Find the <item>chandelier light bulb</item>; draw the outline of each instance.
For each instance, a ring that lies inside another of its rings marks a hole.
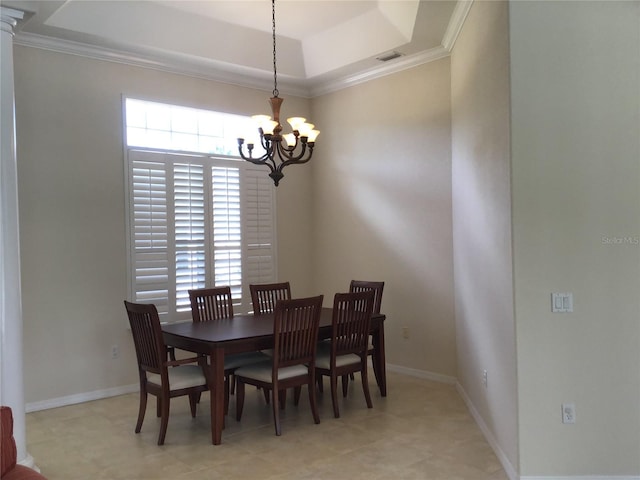
[[[317,137],[320,133],[320,131],[318,130],[311,130],[308,134],[308,139],[307,141],[311,143],[315,142]]]
[[[300,117],[291,117],[287,119],[287,121],[291,126],[293,131],[297,130],[300,131],[300,126],[304,124],[306,122],[306,118]]]
[[[283,137],[286,143],[289,148],[294,148],[296,145],[296,141],[297,141],[295,136],[292,132],[287,134],[283,135]]]

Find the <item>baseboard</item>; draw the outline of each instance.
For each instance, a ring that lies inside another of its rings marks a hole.
[[[524,480],[524,478],[519,477],[517,470],[513,466],[504,452],[500,447],[496,439],[473,404],[470,398],[466,393],[463,387],[458,383],[456,383],[456,388],[487,441],[493,450],[504,469],[507,475],[510,480]]]
[[[50,399],[37,402],[27,403],[25,406],[25,412],[28,413],[71,405],[131,393],[139,391],[139,384],[128,385],[78,394]]]
[[[606,476],[598,475],[585,475],[580,476],[524,476],[520,477],[520,480],[640,480],[640,476],[618,476],[604,475]]]
[[[457,379],[454,377],[422,370],[415,369],[393,364],[386,364],[387,371],[404,374],[410,376],[433,381],[454,385],[457,383]]]

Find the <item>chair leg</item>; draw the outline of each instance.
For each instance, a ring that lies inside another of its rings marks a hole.
[[[348,390],[349,376],[347,375],[343,375],[342,378],[342,388],[343,398],[346,398]]]
[[[279,399],[280,407],[283,411],[285,409],[286,405],[286,389],[279,391]]]
[[[226,415],[228,414],[230,394],[230,380],[229,376],[225,376],[224,383],[224,414]]]
[[[298,386],[294,388],[294,405],[298,406],[300,398],[301,394],[301,386]]]
[[[161,408],[162,404],[161,405],[161,400],[160,396],[157,396],[156,399],[156,413],[158,418],[160,418],[162,414]]]
[[[159,396],[160,401],[161,405],[161,423],[159,435],[158,440],[158,445],[163,445],[165,439],[167,427],[168,425],[170,405],[170,398],[167,392],[166,396],[163,392],[161,397]]]
[[[189,399],[191,414],[192,418],[195,418],[196,414],[197,405],[199,397],[199,392],[193,392],[195,393],[191,393],[188,395]]]
[[[314,375],[312,375],[310,383],[307,385],[312,413],[314,420],[315,425],[320,423],[319,411],[318,411],[316,395],[313,386],[315,382]]]
[[[143,422],[145,414],[147,402],[147,392],[145,388],[141,387],[140,394],[140,400],[138,417],[135,430],[135,433],[139,433],[141,429]]]
[[[229,378],[230,383],[229,392],[231,395],[235,394],[235,392],[236,380],[235,375],[231,374],[230,373]]]
[[[376,384],[379,385],[380,385],[380,380],[379,375],[378,366],[373,355],[370,355],[372,360],[372,364],[375,380],[376,378]]]
[[[245,393],[245,384],[241,379],[237,379],[236,402],[236,420],[240,422],[241,418],[243,409]]]
[[[273,388],[272,391],[273,398],[272,401],[272,406],[274,422],[275,429],[275,433],[277,436],[281,436],[281,431],[279,411],[280,410],[279,405],[280,402],[279,397],[279,392],[277,388]]]
[[[361,370],[361,381],[362,379],[363,390],[368,408],[372,408],[372,403],[369,389],[368,380],[367,366],[366,361],[366,356],[363,367]]]
[[[268,389],[266,389],[262,388],[262,389],[264,396],[266,404],[269,404],[270,402],[270,394]]]
[[[330,376],[331,391],[333,408],[334,412],[334,418],[340,418],[338,403],[337,390],[337,376],[333,372]]]

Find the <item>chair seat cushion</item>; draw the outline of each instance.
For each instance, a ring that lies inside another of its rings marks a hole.
[[[264,382],[272,382],[272,361],[266,361],[264,362],[242,367],[235,371],[236,377],[243,377],[258,380]],[[295,365],[293,366],[285,367],[278,369],[278,380],[282,380],[308,374],[308,368],[303,365]]]
[[[242,353],[226,355],[224,361],[224,366],[225,370],[229,370],[236,369],[240,367],[248,365],[265,361],[269,359],[268,356],[263,353],[259,352],[245,352],[247,353]]]
[[[169,382],[170,390],[175,390],[199,386],[207,384],[201,367],[196,365],[182,365],[177,367],[169,367],[168,370]],[[161,376],[153,373],[147,373],[147,382],[161,386]]]
[[[316,368],[330,369],[330,365],[331,353],[330,348],[326,349],[319,349],[316,358]],[[361,360],[359,356],[355,354],[348,354],[344,355],[336,356],[336,366],[339,367],[355,364],[359,364]]]

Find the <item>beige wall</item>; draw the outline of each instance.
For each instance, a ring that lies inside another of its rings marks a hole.
[[[322,127],[322,147],[313,161],[314,275],[317,289],[328,297],[329,305],[335,292],[346,291],[351,278],[386,281],[382,307],[387,316],[386,331],[387,362],[397,366],[452,377],[456,372],[453,296],[451,209],[450,62],[444,59],[313,99],[312,106],[314,122]],[[408,327],[409,339],[403,338],[402,327]]]
[[[509,111],[509,63],[508,2],[474,2],[465,23],[464,28],[455,45],[451,60],[452,94],[452,165],[455,299],[458,370],[457,376],[460,387],[479,416],[487,434],[510,474],[518,471],[517,387],[514,310],[512,276]],[[483,370],[487,370],[487,386],[483,384]]]
[[[517,331],[521,475],[527,476],[640,476],[640,244],[640,2],[606,2],[512,2],[510,6],[514,268]],[[550,292],[574,292],[574,314],[550,313]],[[561,424],[561,403],[575,402],[577,417],[576,425]]]
[[[122,94],[160,101],[243,114],[267,111],[269,93],[149,70],[24,47],[15,47],[15,69],[17,140],[25,357],[25,399],[27,404],[136,384],[135,359],[122,301],[126,296],[126,272]],[[310,255],[310,171],[300,167],[289,167],[278,193],[279,276],[292,282],[294,293],[303,295],[310,291],[311,279],[307,273]],[[283,106],[283,116],[308,113],[308,100],[287,97]],[[120,346],[121,357],[111,360],[111,347],[114,343]]]

